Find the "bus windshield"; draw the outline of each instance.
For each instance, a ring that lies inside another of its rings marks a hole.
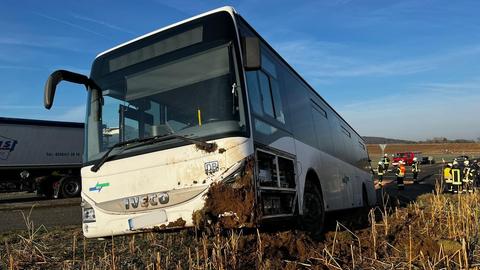
[[[215,40],[204,40],[205,32],[209,24],[193,28],[148,44],[148,45],[121,55],[115,54],[96,62],[92,70],[92,77],[101,89],[90,93],[87,120],[87,145],[86,162],[98,159],[114,144],[128,140],[173,134],[209,140],[232,134],[245,134],[246,128],[243,100],[239,85],[237,63],[235,56],[234,42],[225,37]],[[164,149],[186,144],[184,140],[174,139],[133,149],[130,151],[138,151],[163,148]],[[101,92],[103,99],[97,96]]]

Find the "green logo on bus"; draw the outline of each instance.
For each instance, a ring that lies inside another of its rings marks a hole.
[[[95,186],[89,188],[89,191],[95,192],[93,191],[100,192],[102,188],[107,187],[110,185],[108,182],[102,183],[97,182]]]

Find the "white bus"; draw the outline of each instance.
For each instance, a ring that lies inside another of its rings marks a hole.
[[[231,7],[223,7],[174,24],[132,40],[99,54],[93,62],[90,77],[63,70],[52,72],[45,86],[45,108],[50,109],[57,84],[63,80],[86,85],[88,92],[84,160],[82,175],[83,232],[86,237],[103,237],[163,228],[200,226],[206,222],[218,222],[226,227],[250,227],[281,219],[299,219],[307,230],[317,232],[321,230],[326,212],[372,205],[376,201],[369,159],[364,141],[288,63]]]

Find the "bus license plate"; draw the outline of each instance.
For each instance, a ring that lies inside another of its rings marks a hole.
[[[154,212],[135,217],[128,220],[128,225],[130,230],[134,230],[150,228],[161,223],[167,222],[168,221],[166,213],[164,210],[159,210]]]

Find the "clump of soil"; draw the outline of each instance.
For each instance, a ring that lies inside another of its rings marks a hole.
[[[314,248],[314,242],[303,232],[297,232],[285,231],[272,234],[265,234],[261,235],[260,243],[261,243],[260,251],[263,253],[266,258],[277,259],[288,259],[296,261],[305,261],[308,257],[314,256],[312,248]]]
[[[186,222],[186,221],[181,218],[179,218],[175,221],[170,222],[166,225],[162,225],[158,228],[162,230],[163,230],[167,228],[180,228],[185,226]]]
[[[255,223],[254,209],[255,205],[255,197],[253,177],[254,163],[254,159],[250,158],[245,161],[243,169],[240,173],[239,177],[232,183],[218,182],[212,184],[205,196],[205,204],[203,209],[194,212],[192,218],[195,226],[200,228],[214,224],[224,228],[252,227]]]
[[[206,151],[204,152],[210,153],[216,151],[218,149],[218,145],[214,142],[212,143],[206,143],[205,145],[199,144],[195,144],[196,149],[199,150]]]

